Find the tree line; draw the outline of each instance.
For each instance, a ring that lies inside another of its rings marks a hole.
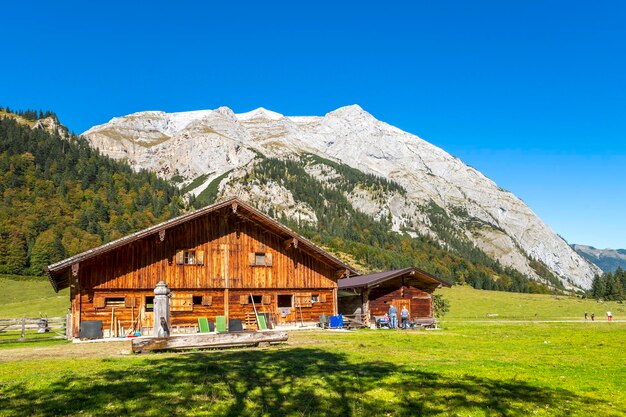
[[[592,287],[590,294],[593,298],[614,301],[623,301],[626,297],[626,271],[620,268],[613,272],[607,272],[601,275],[596,275],[593,280]]]
[[[0,106],[0,112],[6,112],[4,113],[14,114],[19,116],[30,121],[37,121],[35,120],[51,117],[58,121],[57,115],[53,112],[48,110],[44,111],[40,109],[39,111],[30,109],[22,110],[13,110],[8,107],[4,107]]]

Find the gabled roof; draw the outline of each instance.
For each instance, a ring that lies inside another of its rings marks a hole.
[[[393,270],[358,276],[350,278],[338,279],[338,289],[342,290],[345,289],[362,288],[367,289],[397,278],[403,277],[408,278],[407,284],[411,284],[410,280],[416,280],[435,288],[441,285],[447,287],[451,287],[450,283],[445,282],[422,270],[415,267],[410,267],[402,269]]]
[[[344,269],[353,274],[357,274],[356,270],[321,248],[253,207],[237,198],[232,198],[225,201],[211,205],[177,217],[100,246],[86,251],[48,266],[46,270],[53,288],[58,291],[69,286],[69,276],[68,272],[73,264],[80,263],[135,241],[174,227],[227,207],[232,207],[237,214],[257,223],[260,223],[268,229],[286,239],[292,238],[298,240],[298,247],[302,247],[316,255],[338,269]]]

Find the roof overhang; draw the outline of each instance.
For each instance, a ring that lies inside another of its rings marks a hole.
[[[231,209],[233,213],[241,218],[257,223],[267,230],[280,236],[287,240],[292,239],[297,241],[297,247],[302,249],[339,271],[348,275],[359,273],[351,266],[346,264],[331,254],[265,214],[237,198],[233,198],[211,205],[177,217],[100,246],[86,251],[48,266],[45,271],[48,276],[52,286],[56,292],[62,289],[69,287],[71,270],[73,265],[77,266],[82,263],[136,241],[151,236],[156,236],[161,232],[175,227],[179,225],[226,208]]]
[[[427,289],[434,289],[442,286],[451,287],[450,284],[416,267],[409,267],[409,268],[387,271],[347,278],[338,280],[338,290],[357,289],[372,289],[398,279],[402,279],[402,283],[406,285]]]

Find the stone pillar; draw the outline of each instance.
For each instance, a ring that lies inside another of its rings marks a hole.
[[[171,292],[164,281],[160,281],[156,286],[154,290],[155,297],[154,298],[154,307],[153,311],[154,317],[154,321],[153,336],[164,337],[170,335],[170,302]]]

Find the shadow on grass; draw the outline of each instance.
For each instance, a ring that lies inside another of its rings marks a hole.
[[[312,348],[280,349],[207,352],[106,359],[98,363],[98,370],[91,373],[86,370],[79,375],[69,372],[52,378],[41,375],[41,384],[16,383],[0,385],[1,413],[9,416],[56,415],[156,415],[284,416],[289,415],[365,416],[386,415],[397,416],[451,414],[476,414],[492,416],[526,416],[539,409],[549,409],[548,415],[571,415],[573,410],[594,409],[594,401],[565,390],[536,387],[520,381],[504,381],[468,376],[458,378],[419,370],[415,366],[400,366],[387,362],[367,362],[355,363],[343,354]]]

